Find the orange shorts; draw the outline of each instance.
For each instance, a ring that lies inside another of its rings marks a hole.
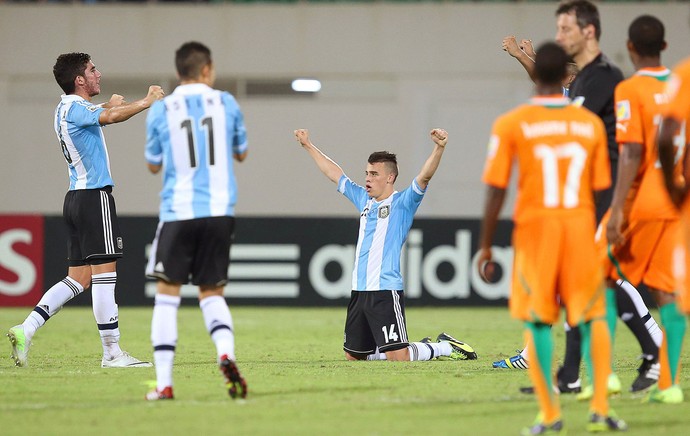
[[[574,326],[584,321],[603,316],[605,312],[604,287],[602,268],[597,256],[594,240],[595,225],[594,214],[565,214],[548,217],[535,218],[526,223],[516,224],[513,236],[513,244],[515,251],[512,286],[509,305],[512,316],[520,320],[552,324],[559,320],[560,300],[566,308],[567,322]]]
[[[622,246],[609,246],[606,242],[605,228],[609,217],[608,212],[602,220],[597,236],[597,246],[600,251],[604,245],[608,255],[604,263],[604,272],[606,276],[614,280],[623,279],[636,286],[643,282],[649,287],[672,294],[677,289],[673,263],[674,251],[677,244],[680,222],[676,220],[652,221],[632,221],[624,233],[626,241]]]

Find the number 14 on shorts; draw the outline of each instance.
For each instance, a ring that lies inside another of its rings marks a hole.
[[[398,334],[395,330],[396,325],[392,323],[388,329],[385,325],[382,328],[383,333],[386,343],[393,342],[397,342],[399,338]]]

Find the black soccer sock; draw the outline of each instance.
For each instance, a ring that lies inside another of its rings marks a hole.
[[[581,334],[579,328],[566,327],[566,345],[563,366],[558,371],[557,377],[559,381],[570,383],[575,382],[579,377],[579,372],[581,361]]]
[[[633,286],[625,282],[624,286],[616,284],[616,298],[618,310],[618,316],[627,326],[636,338],[641,348],[642,352],[648,360],[658,360],[659,348],[649,330],[647,325],[652,318],[639,293]],[[637,295],[631,295],[634,291]],[[649,358],[653,355],[653,359]]]

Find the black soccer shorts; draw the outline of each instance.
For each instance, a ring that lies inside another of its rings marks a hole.
[[[80,266],[88,264],[96,264],[109,262],[121,257],[123,253],[123,241],[118,223],[114,199],[111,193],[112,187],[108,186],[98,189],[72,190],[67,192],[63,206],[63,218],[68,230],[68,258],[70,266]]]
[[[373,353],[377,346],[380,352],[393,351],[404,348],[409,345],[406,329],[404,306],[404,296],[402,290],[383,290],[381,291],[352,291],[350,302],[348,306],[345,327],[345,333],[343,349],[351,354],[367,355]]]
[[[190,282],[195,285],[221,286],[228,282],[228,271],[230,260],[230,249],[234,233],[235,221],[234,217],[222,216],[160,223],[152,247],[146,272],[147,276],[160,279],[170,283],[176,283],[185,284]]]

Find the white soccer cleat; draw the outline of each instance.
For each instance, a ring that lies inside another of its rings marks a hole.
[[[103,359],[101,366],[103,368],[115,368],[138,367],[152,367],[153,365],[151,362],[141,361],[132,356],[128,352],[123,351],[120,355],[114,358],[109,360]]]

